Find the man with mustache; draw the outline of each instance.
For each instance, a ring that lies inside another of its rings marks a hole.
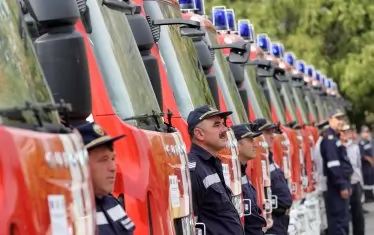
[[[329,111],[328,116],[329,128],[326,129],[325,134],[320,145],[320,150],[323,161],[323,168],[327,181],[327,190],[324,195],[328,225],[328,235],[349,235],[349,200],[351,192],[351,177],[353,173],[353,169],[347,154],[346,147],[340,142],[340,131],[345,123],[344,120],[345,115],[340,109],[334,109]]]
[[[112,195],[111,194],[114,189],[114,185],[116,173],[116,165],[115,161],[116,155],[114,151],[113,143],[118,140],[124,137],[124,134],[113,138],[107,135],[99,125],[93,122],[91,123],[83,124],[77,127],[83,139],[84,143],[89,155],[89,169],[92,180],[92,184],[95,196],[96,212],[96,222],[99,231],[99,235],[132,235],[135,228],[134,224],[125,211],[119,200]]]
[[[221,112],[207,105],[193,109],[187,119],[188,127],[188,131],[192,141],[191,149],[188,155],[189,159],[189,171],[190,169],[194,213],[196,222],[205,224],[206,235],[243,235],[244,233],[238,212],[232,202],[232,193],[229,187],[225,183],[222,166],[220,159],[216,157],[217,152],[225,148],[227,140],[227,128],[224,120],[233,112]]]
[[[255,132],[262,132],[265,139],[268,145],[269,149],[269,156],[268,156],[270,165],[269,166],[270,170],[271,186],[272,194],[277,196],[277,203],[278,207],[272,209],[273,226],[266,231],[266,234],[271,235],[287,235],[288,231],[290,206],[292,206],[292,196],[287,183],[284,173],[274,161],[273,158],[272,147],[274,140],[274,133],[280,133],[280,130],[276,124],[269,123],[266,119],[262,118],[254,120],[255,128]]]
[[[238,142],[239,158],[241,165],[242,181],[241,179],[242,187],[243,199],[245,199],[245,207],[244,213],[246,214],[244,218],[245,222],[244,223],[245,235],[263,235],[264,233],[262,229],[266,226],[266,221],[261,215],[261,210],[257,203],[256,189],[253,186],[249,178],[246,173],[247,163],[249,161],[255,159],[256,155],[255,152],[257,147],[254,142],[254,138],[261,135],[261,132],[254,132],[252,124],[240,124],[232,127],[232,129]],[[250,205],[247,202],[248,199],[250,201]],[[252,206],[249,208],[246,207]]]

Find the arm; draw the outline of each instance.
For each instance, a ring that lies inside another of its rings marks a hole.
[[[340,190],[349,189],[349,181],[344,178],[344,174],[341,165],[339,156],[338,147],[336,144],[336,140],[334,139],[327,139],[327,138],[322,141],[323,152],[322,156],[326,164],[327,174],[331,177],[332,181],[333,184],[337,186]]]
[[[199,213],[199,194],[200,190],[198,178],[197,172],[193,171],[190,170],[191,181],[192,197],[192,201],[194,213],[195,218],[197,218]],[[196,222],[199,220],[195,219],[195,223]]]

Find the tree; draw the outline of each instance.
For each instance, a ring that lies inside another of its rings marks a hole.
[[[304,60],[335,81],[338,85],[343,96],[354,103],[353,108],[349,114],[351,120],[359,125],[365,121],[365,117],[374,115],[374,105],[370,105],[374,97],[374,30],[373,26],[374,18],[374,1],[350,0],[316,0],[312,1],[298,0],[279,0],[275,1],[267,0],[206,0],[206,13],[210,15],[211,7],[223,5],[235,9],[236,19],[248,19],[254,24],[256,33],[267,33],[273,41],[279,41],[283,43],[287,51],[293,51],[298,58]]]

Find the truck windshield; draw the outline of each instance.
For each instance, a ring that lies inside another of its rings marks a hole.
[[[270,101],[273,106],[274,104],[275,112],[276,110],[276,115],[281,124],[285,124],[286,122],[285,108],[282,103],[281,100],[280,95],[276,87],[276,85],[273,77],[269,78],[266,78],[266,82],[265,82],[270,94]]]
[[[319,121],[324,121],[326,114],[325,116],[325,111],[323,107],[322,101],[319,95],[312,92],[313,98],[314,96],[315,103],[318,113]]]
[[[307,114],[308,114],[305,102],[303,98],[301,87],[294,87],[293,89],[293,93],[294,97],[297,107],[297,108],[300,113],[302,120],[304,124],[308,124],[309,122],[309,120]]]
[[[285,102],[285,107],[292,118],[292,119],[296,121],[298,120],[296,112],[296,108],[295,101],[294,97],[292,95],[292,91],[290,86],[291,86],[289,82],[282,82],[281,85],[281,92],[284,98]]]
[[[32,41],[25,32],[22,40],[20,33],[22,30],[26,30],[24,25],[18,24],[23,21],[19,17],[19,7],[17,1],[1,1],[0,6],[0,109],[4,110],[17,107],[21,108],[25,106],[26,102],[33,104],[49,104],[53,103],[53,99],[46,81],[43,75],[33,47]],[[15,112],[5,114],[0,117],[0,123],[7,125],[27,124],[36,124],[37,121],[32,112]],[[41,121],[51,123],[59,123],[58,112],[44,113],[41,109],[39,113]]]
[[[196,107],[208,104],[215,108],[214,100],[210,91],[208,83],[198,61],[197,53],[191,39],[184,37],[180,37],[179,25],[173,25],[169,26],[162,26],[160,38],[158,45],[167,75],[170,83],[180,112],[183,118],[187,119],[189,112]],[[178,19],[182,18],[179,6],[165,1],[144,1],[144,11],[153,19]]]
[[[228,63],[221,50],[215,50],[214,71],[220,85],[220,89],[223,93],[224,99],[229,109],[231,109],[233,112],[232,118],[234,123],[238,124],[241,123],[248,123],[248,117],[236,86],[235,81],[232,76]],[[207,31],[207,40],[210,45],[218,45],[218,43],[216,31],[209,29]]]
[[[313,96],[310,90],[310,88],[305,88],[303,91],[305,99],[305,101],[308,107],[309,114],[312,117],[313,121],[318,123],[319,121],[318,115],[317,114],[316,105],[316,101],[315,101]]]
[[[256,70],[255,66],[246,66],[245,75],[244,85],[246,89],[250,103],[256,118],[265,118],[269,120],[270,122],[271,118],[271,114],[268,102],[267,103],[266,98],[260,88],[256,80]]]
[[[103,5],[101,0],[88,0],[87,4],[90,9],[92,28],[92,32],[89,36],[94,53],[108,93],[113,107],[116,113],[122,120],[136,115],[148,114],[153,111],[160,112],[159,106],[135,40],[126,17],[122,12],[112,10]]]

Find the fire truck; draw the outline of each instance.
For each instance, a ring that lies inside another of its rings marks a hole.
[[[88,169],[88,155],[79,134],[67,125],[62,125],[59,115],[64,118],[68,114],[74,116],[84,115],[90,109],[81,110],[73,103],[69,103],[63,100],[49,87],[42,71],[25,23],[22,14],[25,10],[25,4],[15,1],[2,1],[0,5],[0,43],[1,57],[0,84],[0,118],[1,122],[0,131],[1,146],[0,161],[1,174],[0,178],[1,198],[0,208],[3,220],[0,226],[0,234],[86,234],[91,235],[96,233],[95,214],[95,207]],[[87,65],[85,56],[76,50],[75,54],[80,61],[82,79],[87,78]],[[74,88],[74,84],[67,84],[59,90],[64,93]],[[75,21],[79,17],[72,12],[70,21]],[[76,6],[75,2],[66,1],[65,6]]]
[[[71,31],[58,31],[65,22],[58,21],[48,27],[47,31],[43,30],[43,16],[51,10],[39,5],[32,5],[28,8],[33,10],[37,13],[33,20],[40,25],[35,33],[35,46],[48,82],[53,89],[67,100],[72,99],[71,93],[82,94],[91,88],[92,92],[86,105],[93,108],[89,118],[100,124],[111,135],[125,134],[126,138],[117,142],[115,148],[118,155],[117,160],[118,170],[114,193],[119,199],[136,225],[136,234],[191,234],[194,230],[192,219],[191,194],[186,148],[179,132],[168,123],[164,124],[163,117],[140,53],[126,17],[125,9],[137,8],[124,2],[99,4],[95,1],[89,1],[83,3],[78,1],[79,8],[75,11],[81,19],[70,24]],[[87,81],[83,82],[80,76],[72,77],[68,74],[79,71],[79,63],[75,67],[68,61],[75,61],[74,53],[70,50],[76,51],[75,42],[81,46],[80,50],[88,59],[90,77],[86,77]],[[64,93],[60,92],[59,88],[70,82],[75,85],[75,90]],[[70,117],[69,121],[79,124],[86,121],[86,115],[83,119]],[[59,11],[59,16],[70,17],[69,12]],[[82,105],[82,100],[74,100],[78,105]],[[69,77],[74,80],[69,81],[64,77]],[[112,25],[113,20],[118,23]]]

